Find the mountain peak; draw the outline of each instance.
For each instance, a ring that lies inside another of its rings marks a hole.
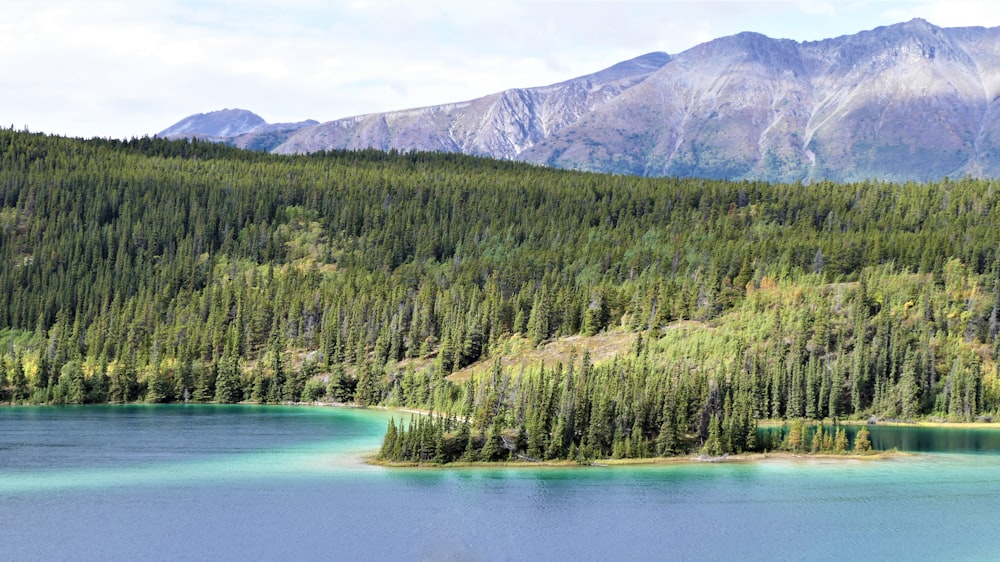
[[[923,18],[916,17],[908,21],[898,24],[896,24],[903,28],[914,29],[939,29],[938,27],[932,24]]]
[[[232,137],[247,133],[252,132],[267,125],[266,121],[258,115],[247,110],[235,108],[231,109],[227,108],[211,112],[195,114],[187,117],[156,135],[161,137],[182,136]]]
[[[773,38],[749,31],[703,43],[678,54],[648,53],[584,76],[541,87],[511,89],[471,100],[415,109],[356,116],[313,125],[302,123],[297,128],[262,125],[263,120],[240,109],[192,116],[160,134],[210,134],[232,144],[283,153],[366,148],[458,152],[566,168],[652,176],[664,175],[778,181],[853,180],[931,181],[946,176],[1000,177],[1000,58],[995,47],[1000,28],[941,28],[919,18],[835,38],[806,42]]]
[[[937,26],[921,18],[914,18],[908,21],[890,25],[877,27],[872,30],[860,32],[855,36],[848,37],[868,38],[875,37],[890,41],[895,40],[930,38],[940,39],[946,35],[946,29]]]

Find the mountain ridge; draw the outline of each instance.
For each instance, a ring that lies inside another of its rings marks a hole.
[[[470,100],[425,107],[355,116],[292,128],[260,145],[271,152],[288,154],[334,149],[385,149],[457,152],[579,170],[640,175],[777,181],[858,180],[931,181],[947,176],[1000,177],[1000,28],[941,28],[921,19],[817,41],[801,42],[745,32],[702,43],[678,54],[648,53],[591,74],[540,87],[511,89]],[[249,132],[222,141],[247,146],[257,133]]]
[[[291,134],[302,128],[316,125],[320,122],[311,119],[294,123],[267,123],[262,117],[248,110],[236,108],[226,109],[191,115],[158,133],[154,136],[171,139],[188,138],[196,138],[229,144],[246,149],[269,151],[284,142]]]

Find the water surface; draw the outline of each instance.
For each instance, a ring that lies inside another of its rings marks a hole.
[[[860,559],[979,560],[993,558],[1000,544],[991,515],[1000,503],[1000,456],[979,443],[952,452],[886,461],[800,461],[656,466],[563,468],[387,469],[358,463],[359,452],[375,450],[391,413],[307,407],[110,406],[78,408],[0,408],[0,524],[5,542],[0,559],[20,560],[231,559],[540,560],[692,560]],[[996,430],[965,430],[979,433],[975,444],[998,437]]]

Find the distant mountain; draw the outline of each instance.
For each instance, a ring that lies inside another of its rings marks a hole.
[[[411,110],[365,115],[330,122],[298,131],[274,151],[281,153],[309,152],[331,148],[368,148],[459,152],[515,160],[537,143],[556,134],[562,129],[573,124],[644,80],[671,60],[668,54],[652,53],[616,65],[597,73],[545,87],[508,90],[474,100]]]
[[[201,135],[213,137],[232,137],[251,132],[267,125],[263,118],[249,111],[240,109],[225,109],[204,114],[203,113],[192,115],[182,120],[156,135],[162,137],[172,137],[190,135]]]
[[[675,176],[786,181],[883,179],[897,181],[927,181],[949,176],[1000,177],[1000,28],[942,28],[919,19],[817,42],[799,42],[748,33],[713,40],[673,56],[662,53],[647,54],[590,75],[543,87],[508,90],[473,100],[423,108],[358,116],[297,128],[256,147],[284,154],[339,148],[367,148],[461,152],[567,168],[650,176]]]
[[[657,176],[665,175],[784,180],[834,179],[936,180],[946,176],[1000,176],[1000,137],[994,134],[1000,126],[1000,28],[940,29],[920,19],[905,23],[819,42],[801,43],[745,33],[704,44],[679,55],[648,79],[574,124],[519,155],[519,159],[563,167]]]
[[[193,137],[225,143],[247,149],[269,151],[286,141],[291,134],[304,127],[319,125],[318,121],[310,120],[294,123],[268,124],[264,119],[252,112],[241,109],[225,109],[207,113],[191,115],[155,135],[167,138],[189,138]]]

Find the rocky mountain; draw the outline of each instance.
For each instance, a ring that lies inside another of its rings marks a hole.
[[[717,39],[672,56],[662,53],[648,54],[587,76],[539,88],[514,89],[468,101],[423,108],[357,116],[294,129],[277,144],[259,143],[279,154],[343,148],[453,151],[576,169],[653,176],[664,175],[787,181],[886,179],[896,181],[920,181],[967,175],[1000,177],[1000,28],[942,28],[919,19],[817,42],[799,42],[748,33]]]
[[[651,53],[616,65],[597,73],[545,87],[509,90],[474,100],[411,110],[365,115],[329,122],[297,132],[274,151],[281,153],[309,152],[327,148],[368,148],[459,152],[515,160],[537,143],[554,135],[641,82],[669,62],[670,57],[663,53]]]
[[[1000,29],[941,29],[919,19],[901,24],[819,42],[799,43],[746,33],[705,43],[673,58],[672,62],[615,100],[521,154],[520,159],[557,166],[646,175],[666,175],[779,180],[936,180],[946,176],[1000,176],[1000,137],[994,134],[1000,126]]]
[[[286,123],[268,124],[264,119],[252,112],[241,109],[225,109],[207,113],[191,115],[155,135],[167,138],[187,138],[196,137],[202,139],[228,143],[245,149],[269,151],[286,141],[293,133],[301,128],[318,125],[316,120],[308,120],[296,123]]]

